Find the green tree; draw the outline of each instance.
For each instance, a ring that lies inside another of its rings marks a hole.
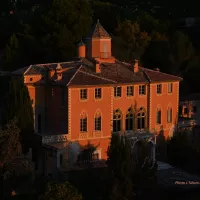
[[[4,129],[5,130],[0,130],[0,163],[2,167],[2,168],[9,164],[15,157],[21,153],[20,135],[19,136],[20,130],[17,125],[17,119],[15,118],[7,123]]]
[[[116,30],[116,34],[121,37],[122,37],[125,42],[126,42],[128,46],[130,51],[129,56],[129,60],[131,60],[137,57],[138,58],[142,55],[145,49],[148,45],[151,40],[151,38],[148,34],[147,32],[143,32],[140,30],[140,26],[138,22],[137,21],[135,22],[129,20],[125,20],[125,21],[119,23],[117,28]]]
[[[170,26],[170,23],[167,21],[162,21],[158,19],[156,19],[148,13],[146,12],[139,12],[137,18],[137,20],[140,25],[141,30],[143,31],[147,31],[149,33],[153,33],[151,32],[155,31],[163,33],[166,33],[168,30]]]
[[[47,184],[47,186],[45,194],[42,198],[41,196],[41,200],[46,200],[44,199],[51,200],[81,200],[83,199],[81,194],[79,194],[77,190],[71,185],[67,182],[60,184],[55,183],[51,182]]]
[[[23,150],[24,151],[26,152],[31,145],[32,139],[33,141],[34,125],[32,102],[30,99],[29,93],[27,87],[24,85],[23,78],[19,78],[15,77],[11,79],[10,84],[9,90],[5,98],[3,109],[2,118],[2,125],[4,126],[11,120],[15,117],[17,118],[18,122],[18,126],[20,129],[21,142]]]
[[[111,186],[110,199],[119,199],[124,200],[133,198],[134,192],[133,193],[132,176],[133,169],[132,166],[132,160],[129,142],[123,137],[117,134],[113,134],[111,140],[110,147],[109,145],[107,153],[108,157],[107,163],[111,176]]]
[[[187,131],[177,130],[176,131],[173,137],[168,140],[167,143],[167,155],[170,163],[171,163],[176,166],[180,167],[186,170],[195,172],[199,173],[200,167],[199,157],[200,159],[200,153],[199,148],[200,150],[199,142],[199,138],[198,134],[188,133]]]
[[[3,55],[3,62],[4,68],[5,70],[9,70],[12,69],[13,66],[18,66],[19,58],[19,43],[18,39],[14,33],[10,38],[9,44],[7,44],[4,50]]]
[[[55,61],[61,60],[60,61],[66,60],[75,56],[76,56],[76,45],[79,40],[84,36],[86,36],[88,32],[92,22],[91,15],[92,15],[90,5],[88,1],[86,0],[81,1],[77,0],[54,0],[47,10],[42,16],[41,22],[37,27],[37,32],[41,37],[40,39],[44,48],[44,55],[50,61],[54,60]]]

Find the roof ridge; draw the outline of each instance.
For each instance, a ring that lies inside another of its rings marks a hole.
[[[82,63],[78,68],[77,70],[71,78],[67,84],[68,87],[69,85],[73,79],[74,79],[76,75],[82,67]]]
[[[25,75],[29,70],[32,66],[31,64],[26,70],[23,75]]]
[[[59,64],[57,63],[61,64],[70,63],[78,62],[82,62],[79,60],[77,61],[72,61],[58,62],[48,63],[34,64],[35,65],[32,64],[31,66],[41,66],[55,64]]]
[[[140,67],[141,68],[145,69],[143,70],[148,70],[154,72],[160,73],[165,75],[172,76],[176,78],[183,79],[182,77],[177,76],[163,72],[153,70],[148,68]]]
[[[144,71],[143,70],[144,75],[145,75],[149,82],[152,82],[150,78],[146,72]]]
[[[80,72],[88,75],[91,76],[105,80],[110,81],[112,81],[114,83],[118,83],[116,81],[102,77],[91,74],[83,71],[80,71]]]

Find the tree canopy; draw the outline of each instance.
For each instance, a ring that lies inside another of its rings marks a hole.
[[[144,67],[155,68],[159,68],[164,72],[170,73],[181,76],[185,78],[184,82],[181,86],[181,91],[188,89],[188,92],[199,92],[199,88],[195,87],[199,82],[199,79],[194,76],[199,69],[200,64],[199,59],[199,46],[193,45],[190,38],[186,32],[181,29],[168,19],[164,20],[153,16],[150,12],[141,10],[143,9],[134,10],[134,4],[124,0],[122,4],[117,1],[103,1],[72,0],[30,1],[4,1],[1,2],[0,19],[0,24],[3,30],[0,34],[1,41],[0,46],[0,68],[7,70],[14,70],[31,64],[63,61],[67,61],[76,55],[76,45],[80,40],[86,36],[93,22],[99,19],[103,26],[112,35],[113,41],[112,46],[113,55],[119,59],[129,61],[136,57],[140,60]],[[189,78],[192,76],[196,78]]]
[[[23,78],[16,78],[16,77],[12,79],[11,78],[9,90],[5,97],[5,99],[2,114],[2,124],[4,128],[10,121],[16,117],[17,121],[17,124],[20,130],[20,137],[23,150],[27,151],[30,146],[31,148],[31,142],[33,138],[34,128],[33,110],[32,106],[32,102],[30,99],[29,93],[27,88],[24,84],[23,82]]]
[[[77,190],[69,183],[68,182],[62,183],[58,184],[60,183],[49,182],[47,185],[45,195],[41,197],[41,200],[74,200],[81,200],[83,199],[81,194],[79,194]]]

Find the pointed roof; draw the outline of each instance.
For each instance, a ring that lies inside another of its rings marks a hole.
[[[82,40],[81,38],[81,41],[76,45],[79,46],[85,46],[85,45]]]
[[[100,23],[98,19],[97,22],[92,28],[88,36],[88,38],[111,38],[110,36],[103,27]]]

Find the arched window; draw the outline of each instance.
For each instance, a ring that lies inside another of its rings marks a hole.
[[[101,131],[101,116],[100,112],[97,112],[95,115],[95,123],[94,121],[95,125],[95,131]]]
[[[134,117],[133,110],[130,108],[129,108],[127,113],[126,116],[126,125],[125,123],[126,127],[125,125],[126,129],[124,130],[128,131],[133,130],[134,124]]]
[[[156,122],[157,124],[161,124],[161,109],[159,108],[157,108],[156,115]]]
[[[87,132],[87,117],[86,113],[82,113],[80,119],[80,132]]]
[[[113,118],[113,132],[116,132],[121,131],[121,126],[122,114],[120,110],[118,109],[114,111]]]
[[[144,129],[146,125],[146,113],[145,109],[141,107],[138,112],[137,115],[137,129]]]

